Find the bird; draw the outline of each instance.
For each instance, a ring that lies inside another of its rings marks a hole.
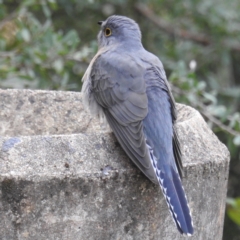
[[[109,125],[121,146],[127,155],[146,176],[150,180],[155,184],[159,184],[162,191],[171,214],[177,228],[181,234],[191,236],[194,232],[191,213],[182,183],[182,157],[181,148],[175,125],[177,117],[176,105],[164,69],[163,65],[159,58],[145,49],[142,43],[142,35],[138,24],[132,19],[125,16],[113,15],[108,17],[105,21],[99,21],[100,29],[97,37],[98,41],[98,51],[91,61],[82,79],[83,83],[82,89],[83,103],[85,109],[95,116],[106,121]]]

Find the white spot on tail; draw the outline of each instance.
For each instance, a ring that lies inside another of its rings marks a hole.
[[[180,228],[181,228],[181,224],[180,223],[177,219],[177,215],[174,211],[174,208],[170,201],[170,197],[167,196],[167,188],[164,187],[164,180],[165,179],[161,178],[161,170],[157,168],[157,160],[153,153],[153,149],[146,143],[149,150],[150,156],[151,162],[152,160],[152,165],[153,167],[159,182],[159,184],[161,188],[166,201],[169,209],[169,211],[171,214],[175,224],[177,227],[177,223]]]

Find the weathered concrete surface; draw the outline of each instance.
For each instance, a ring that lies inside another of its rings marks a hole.
[[[92,119],[82,110],[81,93],[42,91],[18,90],[0,90],[0,126],[1,130],[0,149],[0,240],[26,239],[37,240],[46,239],[55,240],[59,239],[76,240],[106,240],[125,239],[142,240],[187,239],[178,233],[169,213],[159,187],[154,185],[144,177],[126,156],[112,134],[101,132],[98,122]],[[182,145],[185,177],[183,181],[192,212],[195,229],[195,234],[191,239],[217,240],[222,238],[228,172],[229,154],[225,146],[221,143],[207,126],[199,113],[190,107],[178,104],[179,113],[178,132]],[[62,133],[67,135],[50,135]]]
[[[91,130],[97,131],[102,131],[96,119],[91,118],[84,112],[80,93],[75,92],[45,91],[37,90],[39,91],[25,90],[0,90],[0,135],[7,136],[45,135],[58,134],[63,134],[82,133]],[[96,129],[97,125],[99,129]]]

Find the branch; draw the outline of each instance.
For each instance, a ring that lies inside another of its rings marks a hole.
[[[240,132],[234,130],[230,127],[224,124],[218,119],[212,115],[208,110],[207,112],[206,106],[200,101],[199,101],[194,104],[194,107],[198,107],[202,115],[203,115],[209,120],[221,129],[229,133],[233,136],[239,136],[240,134]],[[185,95],[185,97],[188,93],[187,92],[180,89],[172,85],[171,84],[171,89],[175,92],[180,95]]]
[[[239,136],[240,134],[240,132],[238,132],[234,130],[226,125],[223,124],[220,120],[215,117],[210,113],[207,111],[206,110],[206,109],[205,105],[200,102],[197,103],[197,105],[202,109],[200,110],[203,115],[216,125],[220,128],[224,130],[234,136]]]
[[[135,6],[136,10],[146,17],[158,27],[159,29],[164,31],[170,35],[172,35],[183,39],[190,40],[191,40],[198,43],[202,45],[210,45],[211,41],[210,40],[207,36],[199,34],[194,34],[187,31],[183,29],[178,29],[170,24],[166,22],[155,14],[154,13],[152,10],[145,5],[143,4],[136,4]]]
[[[157,28],[165,32],[170,35],[183,39],[192,41],[202,45],[207,46],[213,44],[212,39],[207,36],[202,34],[194,33],[188,31],[184,29],[180,29],[165,21],[158,16],[149,8],[144,4],[138,3],[139,4],[135,4],[135,9],[140,13],[147,18],[153,23],[154,23]],[[231,45],[225,41],[224,45],[236,51],[240,51],[240,45],[238,44],[231,44]]]
[[[7,57],[12,57],[18,52],[15,50],[7,52],[0,52],[0,57],[4,57],[2,58]]]

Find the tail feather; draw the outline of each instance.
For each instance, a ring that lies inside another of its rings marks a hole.
[[[168,205],[171,214],[176,225],[178,229],[181,234],[185,234],[189,236],[193,235],[193,226],[192,219],[190,211],[184,190],[178,173],[172,168],[170,172],[171,174],[164,173],[164,172],[160,170],[157,166],[157,161],[153,154],[153,150],[150,150],[150,154],[152,162],[153,167],[154,169],[164,196]]]
[[[178,196],[181,203],[182,211],[183,211],[188,230],[191,235],[193,234],[193,225],[192,218],[188,203],[186,195],[179,176],[178,175],[173,169],[172,172],[173,182]]]
[[[171,179],[165,174],[161,172],[159,176],[158,177],[163,184],[162,185],[163,192],[169,207],[171,213],[179,231],[183,234],[192,235],[193,233],[193,229],[191,216],[188,204],[180,179],[177,174],[173,169],[172,171],[172,179]]]

